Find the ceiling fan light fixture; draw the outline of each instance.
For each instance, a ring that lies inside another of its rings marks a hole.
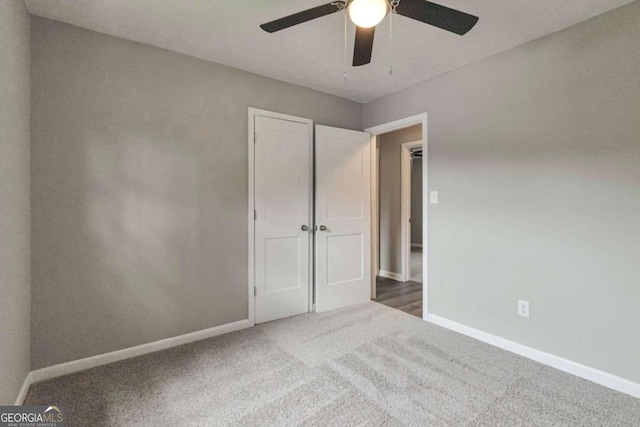
[[[375,26],[383,20],[389,11],[389,4],[387,0],[353,0],[348,7],[348,11],[349,17],[354,24],[362,28],[370,28]]]

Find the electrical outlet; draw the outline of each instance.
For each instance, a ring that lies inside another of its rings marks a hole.
[[[529,318],[529,302],[527,301],[522,300],[518,300],[517,304],[517,314],[520,316],[524,317]]]

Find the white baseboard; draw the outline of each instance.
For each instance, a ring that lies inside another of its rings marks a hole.
[[[411,247],[413,247],[422,248],[423,246],[422,244],[416,243],[411,243]]]
[[[26,376],[15,402],[14,406],[21,406],[23,403],[25,399],[29,389],[32,383],[31,376],[31,372],[29,372]]]
[[[25,398],[29,387],[32,384],[92,368],[151,353],[209,338],[252,327],[253,323],[248,319],[246,319],[194,332],[137,346],[89,357],[68,362],[32,371],[28,375],[16,401],[16,405],[21,405]]]
[[[630,381],[609,373],[557,356],[520,344],[498,336],[487,333],[439,316],[430,314],[426,320],[432,323],[511,352],[522,356],[559,370],[582,378],[615,390],[635,397],[640,399],[640,384]]]
[[[397,273],[391,272],[384,270],[380,270],[379,274],[382,278],[383,277],[399,281],[404,281],[404,279],[402,275]]]

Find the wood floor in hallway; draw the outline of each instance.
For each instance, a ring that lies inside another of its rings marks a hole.
[[[376,297],[375,301],[385,305],[389,307],[394,308],[413,315],[422,318],[422,283],[412,281],[402,282],[378,276],[376,280]]]

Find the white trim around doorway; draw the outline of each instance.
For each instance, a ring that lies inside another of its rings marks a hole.
[[[372,134],[372,142],[375,143],[377,136],[386,133],[405,128],[418,124],[422,124],[423,166],[423,282],[423,319],[427,320],[429,315],[428,302],[429,290],[428,280],[428,199],[428,128],[428,120],[427,113],[423,113],[417,115],[400,119],[368,128],[364,131]],[[377,184],[378,178],[377,155],[372,156],[372,194],[377,194],[378,188]],[[372,261],[372,265],[378,265],[377,258],[378,254],[376,240],[377,242],[377,228],[372,234]],[[372,196],[372,224],[374,219],[377,225],[378,198]],[[375,275],[372,275],[372,298],[375,298]],[[372,150],[373,153],[377,153],[377,150]],[[372,229],[376,228],[375,224]]]
[[[411,249],[412,245],[411,238],[411,175],[412,171],[411,162],[411,148],[422,147],[422,140],[403,143],[401,146],[401,236],[401,242],[402,248],[401,255],[403,270],[403,281],[407,281],[411,280]]]

